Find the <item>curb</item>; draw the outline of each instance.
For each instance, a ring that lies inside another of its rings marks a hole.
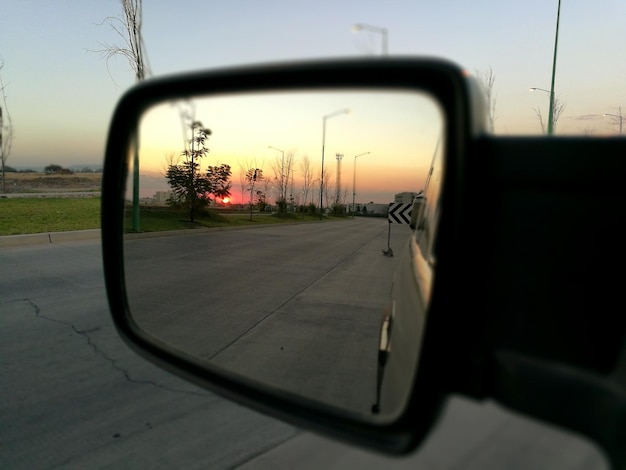
[[[28,246],[57,243],[94,240],[101,240],[101,229],[86,230],[61,232],[46,232],[42,233],[0,236],[0,248],[9,247]],[[129,234],[124,234],[127,239],[162,237],[166,236],[185,235],[207,233],[214,231],[222,231],[245,230],[273,226],[262,224],[257,226],[253,225],[230,227],[226,226],[222,227],[208,227],[167,231],[148,232],[144,232]],[[319,223],[316,221],[310,222],[294,222],[291,224],[296,225],[304,223]]]
[[[0,248],[6,247],[27,246],[46,244],[57,243],[70,242],[88,240],[99,240],[101,237],[101,229],[88,230],[61,232],[51,232],[32,234],[16,235],[0,236]]]

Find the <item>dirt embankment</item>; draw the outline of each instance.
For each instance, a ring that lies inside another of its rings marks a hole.
[[[13,194],[63,193],[79,193],[90,192],[99,193],[101,189],[102,173],[79,173],[64,175],[60,175],[40,173],[5,173],[4,190],[0,179],[0,193]]]

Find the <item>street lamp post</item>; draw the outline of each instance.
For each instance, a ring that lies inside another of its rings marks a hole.
[[[548,125],[547,134],[552,136],[554,125],[553,121],[554,119],[554,108],[555,104],[554,95],[555,75],[557,52],[558,36],[559,28],[560,10],[561,0],[558,1],[557,15],[556,26],[555,39],[553,59],[552,70],[551,82],[550,95],[550,103],[548,121]]]
[[[323,123],[322,146],[321,173],[320,178],[320,220],[322,219],[323,213],[323,203],[324,169],[324,159],[325,145],[326,127],[326,123],[327,119],[343,114],[349,114],[351,109],[345,108],[323,116]]]
[[[619,122],[619,134],[622,135],[623,131],[623,116],[622,111],[620,106],[619,111],[620,115],[608,113],[604,113],[603,116],[607,117],[607,116],[616,118]]]
[[[281,178],[280,199],[283,200],[285,199],[284,188],[285,187],[284,182],[284,151],[281,149],[272,146],[268,146],[268,148],[276,150],[280,152],[281,152],[282,157],[281,158]]]
[[[355,207],[356,184],[356,166],[357,158],[364,155],[370,154],[372,152],[366,152],[355,156],[354,158],[353,175],[353,195],[352,212],[352,216],[354,219]]]
[[[372,32],[381,34],[382,38],[382,55],[387,57],[388,53],[388,32],[386,28],[379,27],[366,24],[356,24],[352,26],[352,31],[356,33],[363,30],[367,30]]]

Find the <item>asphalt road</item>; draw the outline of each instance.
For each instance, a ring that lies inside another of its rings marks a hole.
[[[390,458],[319,437],[229,402],[158,369],[132,353],[117,336],[110,319],[104,291],[99,240],[67,240],[54,236],[40,244],[25,246],[0,244],[0,395],[0,464],[3,468],[30,469],[65,468],[204,468],[270,469],[281,468],[383,468],[472,469],[505,468],[596,469],[607,468],[603,457],[594,445],[574,435],[511,413],[491,402],[477,403],[457,397],[451,400],[437,428],[416,454],[400,458]],[[386,246],[386,239],[373,238],[371,243],[379,249]],[[233,244],[237,245],[237,232],[229,232]]]
[[[390,301],[392,280],[399,258],[382,255],[388,244],[399,254],[409,235],[408,225],[389,225],[385,219],[357,218],[332,223],[268,226],[252,230],[191,233],[185,236],[131,239],[125,243],[126,275],[130,305],[137,323],[154,336],[178,349],[187,351],[202,359],[272,385],[331,404],[369,415],[376,398],[376,369],[381,318]]]

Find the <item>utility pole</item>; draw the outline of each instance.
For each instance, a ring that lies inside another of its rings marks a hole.
[[[345,108],[334,112],[327,115],[324,115],[322,119],[323,123],[322,130],[322,154],[321,163],[320,186],[320,220],[322,220],[323,214],[323,203],[324,181],[324,165],[325,151],[326,129],[326,121],[330,118],[337,116],[341,114],[347,114],[351,112],[349,108]]]

